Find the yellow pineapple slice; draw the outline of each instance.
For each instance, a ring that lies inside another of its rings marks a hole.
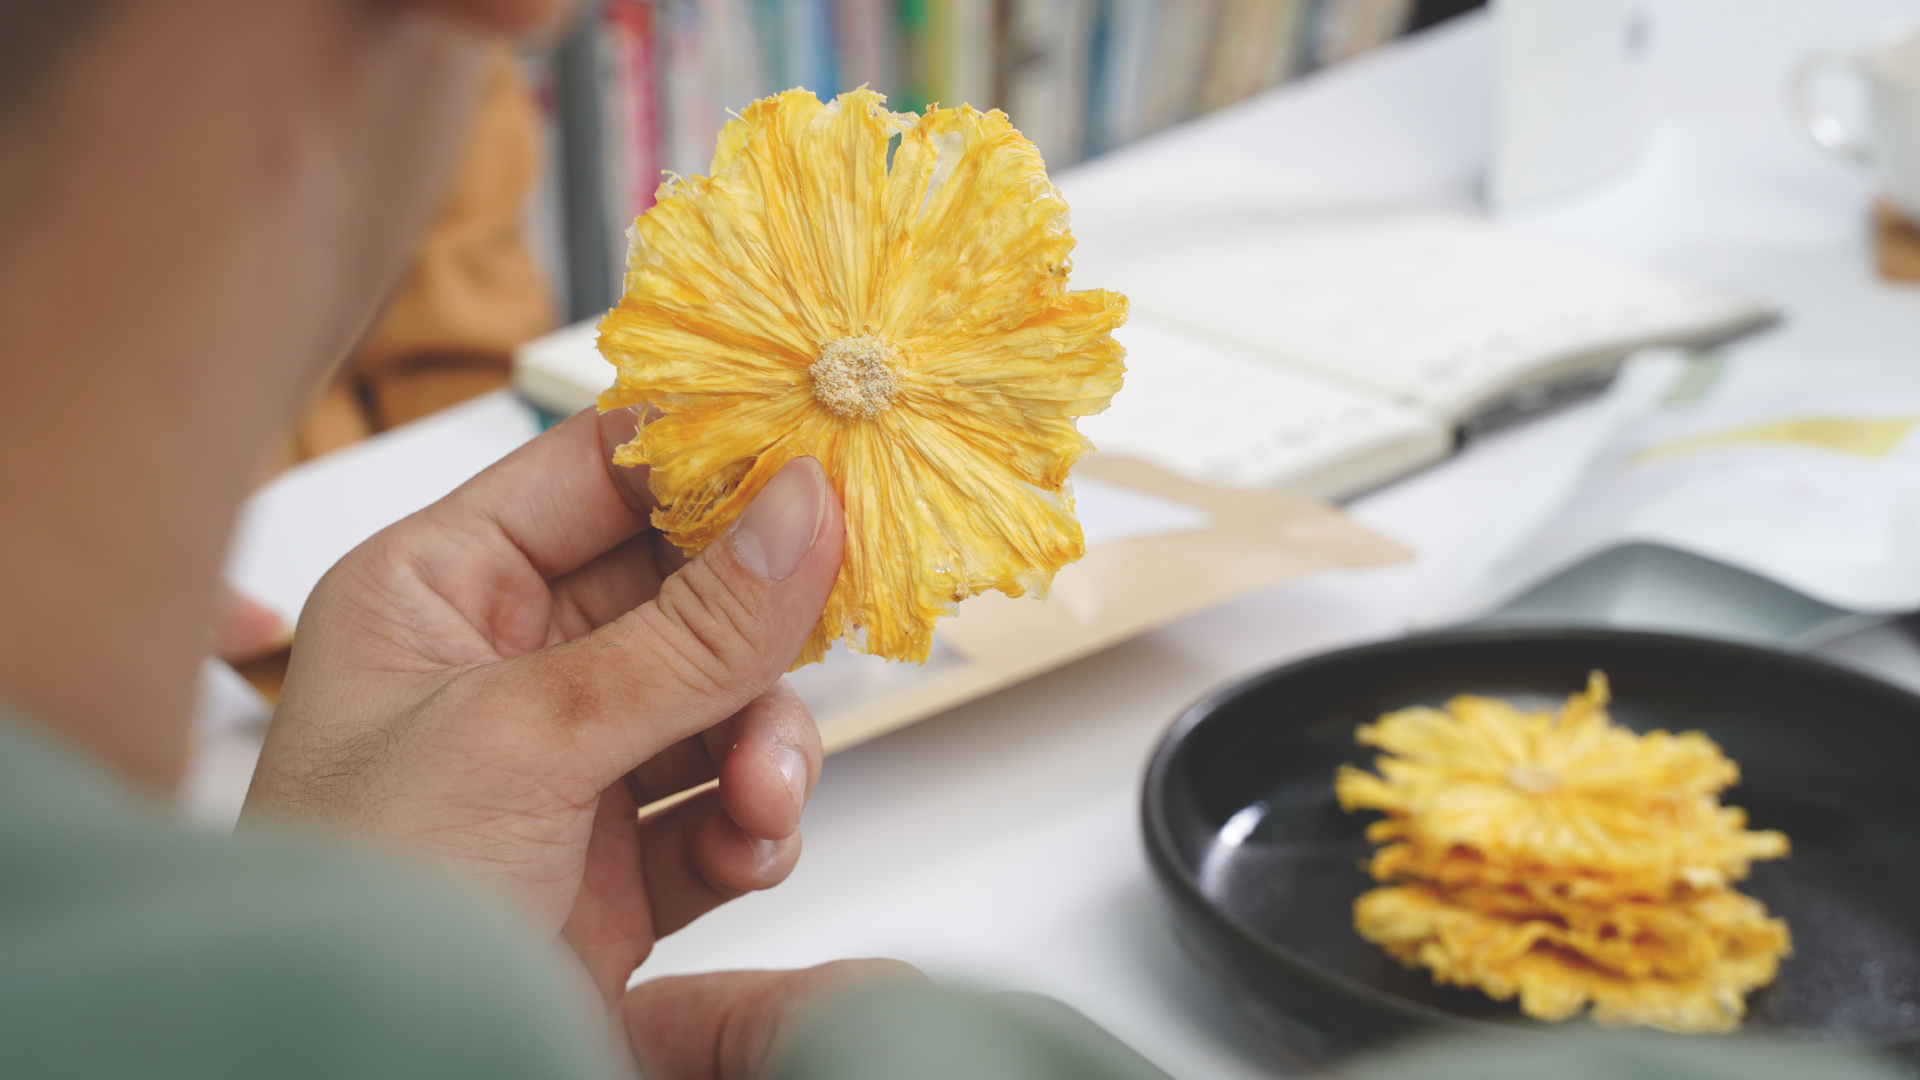
[[[1426,902],[1461,909],[1513,933],[1508,942],[1518,949],[1543,945],[1572,954],[1607,972],[1628,977],[1688,978],[1704,974],[1727,952],[1784,951],[1790,943],[1784,921],[1769,917],[1763,903],[1723,887],[1690,893],[1663,901],[1622,901],[1597,904],[1542,902],[1518,890],[1484,886],[1444,889],[1421,883],[1374,890],[1364,904],[1380,904],[1390,896],[1416,895]],[[1355,910],[1361,926],[1366,926],[1363,906]]]
[[[1377,880],[1425,880],[1448,886],[1479,884],[1519,888],[1538,895],[1591,903],[1609,900],[1661,900],[1681,891],[1728,884],[1745,878],[1752,861],[1785,856],[1789,845],[1783,835],[1772,831],[1757,832],[1744,830],[1745,813],[1735,810],[1722,836],[1695,842],[1695,851],[1705,845],[1713,853],[1680,863],[1660,862],[1640,867],[1600,871],[1576,864],[1518,858],[1490,859],[1471,847],[1459,846],[1441,850],[1404,843],[1389,844],[1377,851],[1368,867]],[[1384,832],[1368,834],[1377,841]]]
[[[641,407],[642,427],[614,460],[649,467],[657,528],[682,549],[696,553],[722,534],[775,471],[797,456],[817,457],[840,495],[849,522],[845,560],[824,615],[796,664],[811,662],[843,636],[862,651],[894,659],[925,660],[935,620],[964,598],[992,588],[1016,596],[1048,586],[1055,571],[1085,551],[1068,481],[1069,469],[1090,448],[1074,418],[1103,410],[1122,382],[1123,350],[1110,333],[1125,320],[1126,298],[1103,290],[1069,291],[1069,213],[1034,147],[997,112],[932,108],[920,116],[887,111],[882,96],[861,88],[825,103],[795,89],[754,103],[723,129],[709,177],[673,178],[633,229],[623,298],[600,324],[600,349],[619,371],[600,408]]]
[[[1614,874],[1660,882],[1678,880],[1700,887],[1741,879],[1751,861],[1785,855],[1787,840],[1781,833],[1747,831],[1743,811],[1719,806],[1718,793],[1738,780],[1738,768],[1702,733],[1640,735],[1612,723],[1605,710],[1609,691],[1603,675],[1595,672],[1586,691],[1572,696],[1558,717],[1546,712],[1524,713],[1506,701],[1463,695],[1439,710],[1419,706],[1390,713],[1358,730],[1357,741],[1389,751],[1377,761],[1380,776],[1345,767],[1335,781],[1342,807],[1380,809],[1392,816],[1369,833],[1376,842],[1402,838],[1431,860],[1465,847],[1486,862],[1507,865],[1525,873],[1541,867],[1571,867],[1592,875]]]
[[[1759,902],[1724,889],[1705,894],[1673,916],[1691,921],[1694,944],[1668,939],[1609,940],[1598,928],[1581,931],[1545,918],[1512,918],[1453,902],[1437,890],[1422,886],[1397,886],[1369,891],[1356,905],[1356,928],[1405,963],[1428,967],[1437,982],[1477,988],[1499,1001],[1517,997],[1524,1013],[1543,1020],[1565,1020],[1591,1004],[1595,1021],[1610,1025],[1646,1025],[1677,1032],[1732,1031],[1745,1016],[1745,994],[1772,981],[1790,944],[1784,922],[1768,918]]]

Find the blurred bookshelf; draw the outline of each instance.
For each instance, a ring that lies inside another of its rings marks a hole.
[[[528,65],[548,115],[553,172],[532,219],[570,320],[595,317],[616,301],[628,225],[649,207],[663,171],[703,175],[728,112],[786,87],[805,86],[824,99],[864,84],[886,94],[893,109],[916,112],[931,103],[1003,109],[1056,171],[1238,101],[1474,7],[1485,0],[593,0],[574,32],[552,54]]]

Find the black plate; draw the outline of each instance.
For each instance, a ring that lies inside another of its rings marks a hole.
[[[1572,630],[1448,634],[1403,640],[1326,655],[1253,677],[1195,704],[1174,724],[1151,761],[1143,793],[1143,822],[1150,859],[1173,904],[1177,926],[1188,946],[1263,1015],[1282,1025],[1299,1049],[1320,1057],[1437,1027],[1559,1030],[1520,1018],[1516,1007],[1469,991],[1435,987],[1425,972],[1405,969],[1352,931],[1351,904],[1371,883],[1360,865],[1370,850],[1362,830],[1376,815],[1341,812],[1331,782],[1339,764],[1368,765],[1374,754],[1353,744],[1354,728],[1389,710],[1471,692],[1533,704],[1559,703],[1597,667],[1612,679],[1614,718],[1635,729],[1703,730],[1740,763],[1744,779],[1724,799],[1749,811],[1753,827],[1784,829],[1795,845],[1789,859],[1758,865],[1743,888],[1788,920],[1796,948],[1774,984],[1750,996],[1747,1032],[1779,1037],[1866,1042],[1912,1053],[1920,1034],[1920,698],[1859,674],[1804,658],[1723,642],[1643,633]]]

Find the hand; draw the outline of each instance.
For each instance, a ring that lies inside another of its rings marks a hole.
[[[649,528],[645,472],[610,465],[610,448],[633,435],[633,415],[575,415],[433,505],[372,537],[325,575],[302,614],[287,680],[242,817],[318,818],[429,856],[516,893],[542,925],[565,933],[611,1002],[656,940],[736,895],[783,881],[799,855],[798,819],[822,761],[817,729],[781,677],[819,617],[841,561],[845,533],[839,505],[819,465],[808,457],[789,464],[770,481],[730,532],[689,563]],[[636,808],[716,778],[719,787],[641,821]]]
[[[751,1080],[762,1075],[783,1040],[813,1007],[860,984],[881,981],[927,982],[923,974],[901,961],[872,959],[839,961],[797,971],[738,971],[663,978],[640,984],[625,994],[621,1009],[628,1039],[644,1074],[652,1080]]]

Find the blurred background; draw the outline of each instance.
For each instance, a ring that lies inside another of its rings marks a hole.
[[[1062,169],[1479,6],[1485,0],[601,0],[557,54],[528,59],[525,75],[541,101],[556,186],[543,194],[537,243],[571,318],[586,318],[609,307],[614,297],[606,264],[618,268],[626,225],[651,205],[662,171],[704,175],[726,116],[758,98],[797,85],[826,98],[863,85],[884,93],[894,109],[913,112],[933,103],[1002,110],[1037,145],[1051,168]]]

